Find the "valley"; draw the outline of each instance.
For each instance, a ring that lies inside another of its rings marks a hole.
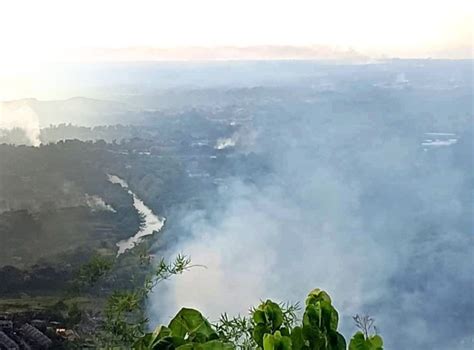
[[[59,349],[68,342],[92,347],[103,330],[109,297],[116,292],[133,291],[144,283],[163,258],[168,261],[181,254],[189,255],[199,267],[158,286],[145,302],[145,317],[153,324],[163,323],[183,305],[197,306],[212,319],[218,319],[221,311],[243,315],[258,298],[267,295],[282,302],[302,299],[300,293],[321,285],[349,312],[340,316],[342,333],[353,333],[352,315],[364,311],[376,317],[389,348],[449,348],[451,339],[465,339],[472,329],[468,315],[474,308],[468,289],[472,284],[473,217],[472,213],[473,165],[472,82],[469,77],[470,61],[390,60],[367,64],[338,64],[308,61],[249,62],[230,64],[226,71],[221,64],[202,63],[183,69],[187,64],[127,65],[109,67],[107,89],[90,81],[79,97],[51,100],[26,99],[2,102],[0,131],[0,320],[13,321],[18,329],[32,320],[41,320]],[[406,329],[425,328],[427,335],[419,339]],[[138,91],[136,80],[154,77]],[[117,77],[131,76],[126,85]],[[172,77],[181,74],[179,85]]]

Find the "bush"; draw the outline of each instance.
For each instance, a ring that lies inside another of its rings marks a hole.
[[[250,319],[238,317],[230,320],[224,313],[219,324],[212,326],[198,310],[184,308],[176,315],[167,327],[160,326],[152,333],[145,334],[136,341],[133,348],[137,350],[210,350],[246,349],[281,350],[347,350],[346,339],[337,331],[339,317],[328,294],[320,289],[316,289],[310,292],[306,300],[302,323],[296,326],[295,307],[283,306],[268,300],[253,310]],[[357,332],[350,341],[349,350],[383,350],[383,341],[379,335],[369,335],[370,325],[364,324],[363,332]],[[362,324],[358,324],[356,319],[356,325],[361,328]]]

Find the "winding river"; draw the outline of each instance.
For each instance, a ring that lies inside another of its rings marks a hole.
[[[144,221],[139,231],[129,238],[128,239],[122,240],[117,243],[118,251],[117,255],[120,255],[127,250],[132,248],[145,236],[153,234],[154,231],[160,231],[164,225],[166,218],[156,216],[151,209],[134,193],[130,189],[128,185],[124,180],[117,176],[108,174],[108,181],[114,184],[118,184],[133,197],[133,204],[136,209],[143,217]]]

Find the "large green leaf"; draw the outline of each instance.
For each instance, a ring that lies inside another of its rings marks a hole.
[[[264,335],[263,340],[263,350],[276,350],[276,342],[275,337],[271,334],[268,333]]]
[[[196,343],[186,343],[176,348],[176,350],[194,350],[194,349],[196,345]]]
[[[290,336],[290,329],[285,327],[281,327],[279,331],[280,331],[280,333],[284,336]]]
[[[267,333],[271,333],[271,329],[265,324],[257,324],[254,328],[252,334],[252,336],[256,343],[261,347],[263,347],[263,339],[265,334]]]
[[[304,339],[307,341],[311,349],[325,349],[326,343],[327,343],[326,338],[324,333],[319,330],[319,329],[320,328],[303,325],[302,331]]]
[[[146,350],[153,349],[154,343],[155,345],[155,340],[152,335],[152,333],[148,333],[143,336],[136,341],[133,346],[133,349],[138,350]]]
[[[139,350],[154,349],[161,339],[170,335],[171,332],[167,327],[163,326],[159,326],[151,333],[147,333],[136,342],[135,343],[133,347],[134,349]]]
[[[366,339],[363,333],[359,331],[352,338],[349,345],[349,350],[383,350],[383,342],[382,338],[378,335],[371,336]]]
[[[351,339],[349,345],[349,350],[370,350],[370,349],[366,343],[365,338],[363,333],[359,331],[360,332],[355,333]]]
[[[346,350],[347,345],[346,344],[345,338],[340,333],[331,330],[329,334],[329,348],[332,350]]]
[[[232,344],[227,342],[223,342],[218,340],[213,340],[202,344],[198,344],[197,350],[234,350],[235,348],[236,347]]]
[[[313,304],[319,301],[325,301],[329,303],[330,305],[332,302],[330,296],[324,291],[317,288],[316,288],[309,293],[306,300],[306,305]]]
[[[324,327],[328,330],[330,329],[336,331],[338,326],[338,318],[339,320],[338,314],[335,308],[328,302],[324,300],[322,300],[318,302],[314,305],[319,305],[321,309],[322,321],[324,323]]]
[[[188,343],[183,345],[176,348],[176,350],[235,350],[235,348],[233,344],[224,342],[217,340],[213,340],[208,342],[202,343]]]
[[[283,323],[283,313],[279,305],[275,303],[270,300],[268,300],[261,304],[254,312],[252,317],[255,324],[267,324],[273,331],[279,330],[279,329]]]
[[[254,311],[252,317],[255,324],[266,324],[267,322],[264,311],[260,309],[258,309]]]
[[[199,311],[187,308],[182,308],[170,323],[169,326],[173,336],[184,338],[189,338],[201,342],[218,338],[217,333],[213,329],[210,324],[202,315]]]
[[[293,349],[292,344],[291,338],[288,336],[282,336],[281,339],[280,343],[279,350],[291,350]]]
[[[268,300],[261,304],[253,313],[252,318],[255,325],[252,334],[253,339],[254,339],[258,346],[263,347],[264,337],[267,333],[271,334],[279,330],[283,323],[283,313],[279,305],[275,303],[270,300]],[[285,334],[289,334],[289,330],[283,330]]]
[[[297,326],[298,327],[294,327],[291,333],[291,337],[293,350],[301,350],[305,345],[305,341],[302,328]]]
[[[137,341],[133,346],[133,350],[173,350],[185,343],[184,339],[178,337],[164,336],[161,338],[154,337],[152,333],[148,333]]]
[[[275,334],[265,334],[263,341],[263,350],[292,350],[292,345],[291,338],[287,336],[282,336],[280,332],[276,330]]]
[[[271,322],[271,326],[273,330],[274,331],[276,331],[280,328],[283,323],[283,313],[279,305],[269,300],[265,303],[264,309],[266,317],[269,322]]]
[[[383,348],[383,340],[379,335],[375,335],[370,337],[369,336],[369,341],[372,347],[377,350],[382,350]]]
[[[331,299],[327,293],[319,289],[315,289],[311,292],[310,292],[306,300],[306,310],[316,310],[313,308],[316,308],[318,316],[312,311],[308,313],[313,319],[313,326],[314,324],[314,318],[317,316],[319,328],[324,328],[328,330],[330,329],[336,331],[338,326],[339,317],[336,309],[332,305]]]
[[[320,302],[315,304],[311,304],[307,306],[305,312],[303,316],[303,325],[304,327],[308,327],[312,329],[320,329],[322,324],[322,311],[320,306]]]
[[[180,346],[182,346],[185,342],[184,338],[178,337],[167,336],[159,340],[157,344],[155,345],[153,349],[156,350],[173,350]]]

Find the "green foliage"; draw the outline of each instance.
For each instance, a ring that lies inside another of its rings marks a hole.
[[[149,294],[157,284],[175,275],[181,274],[193,267],[189,258],[179,254],[174,261],[169,263],[162,259],[155,270],[146,277],[143,286],[132,290],[116,291],[108,298],[105,310],[105,327],[108,343],[131,344],[139,338],[144,336],[148,321],[145,315],[144,308],[144,304]]]
[[[149,276],[145,279],[145,283],[142,289],[142,295],[145,299],[147,296],[153,289],[157,284],[172,277],[172,276],[181,274],[198,265],[192,265],[190,258],[184,255],[178,255],[173,262],[168,263],[162,258],[155,271]]]
[[[77,280],[77,284],[81,287],[91,287],[107,274],[111,270],[113,266],[113,259],[99,255],[95,255],[87,264],[82,265],[78,273]]]
[[[168,325],[173,335],[194,341],[201,342],[208,340],[213,340],[218,338],[217,334],[206,319],[201,314],[201,313],[193,309],[183,308]]]
[[[220,340],[218,334],[208,321],[203,317],[201,313],[193,309],[183,308],[173,319],[167,327],[161,326],[156,329],[153,333],[149,333],[144,336],[134,343],[133,348],[137,350],[163,350],[167,349],[188,350],[234,350],[233,344]]]
[[[253,323],[251,318],[238,315],[234,317],[230,317],[225,313],[221,315],[219,322],[215,326],[220,338],[225,341],[230,342],[236,345],[239,349],[244,350],[252,349],[256,347],[256,344],[252,336],[253,327]]]
[[[279,305],[275,303],[268,299],[267,301],[261,304],[258,308],[253,311],[252,320],[253,318],[254,328],[252,333],[254,341],[261,347],[263,347],[264,339],[265,334],[272,334],[277,332],[283,324],[283,313]],[[286,329],[282,331],[285,335],[287,333]]]
[[[317,288],[310,292],[306,300],[306,306],[301,324],[297,326],[298,321],[296,315],[298,305],[280,305],[270,300],[263,302],[256,308],[251,310],[251,318],[239,316],[230,319],[227,314],[223,314],[218,324],[213,326],[196,310],[183,308],[170,323],[168,327],[161,326],[152,333],[147,334],[136,341],[133,349],[142,350],[164,349],[169,350],[228,350],[237,348],[243,350],[255,349],[266,350],[347,350],[345,338],[337,330],[339,318],[336,310],[332,305],[331,299],[327,293]],[[354,335],[349,346],[349,350],[383,350],[383,339],[378,335],[369,336],[359,332]],[[373,324],[373,320],[368,317],[362,318],[355,316],[356,325],[363,328],[368,332]]]
[[[297,319],[297,313],[300,309],[299,304],[276,304],[269,300],[256,308],[250,309],[251,317],[236,316],[231,318],[226,314],[222,314],[220,320],[216,325],[220,338],[232,343],[242,350],[254,349],[258,347],[254,334],[259,340],[260,336],[257,333],[256,329],[258,320],[263,321],[261,312],[263,311],[263,317],[265,317],[265,310],[270,314],[272,309],[275,311],[277,306],[281,312],[282,322],[280,329],[284,332],[288,329],[292,329],[296,323]],[[264,329],[267,327],[265,322],[261,322],[259,329]],[[270,318],[273,316],[269,315],[267,316]],[[263,337],[261,340],[263,345]],[[280,316],[280,312],[276,311],[279,314]]]
[[[82,312],[77,303],[78,302],[74,302],[69,308],[68,313],[68,326],[73,326],[77,324],[81,321],[82,316]]]
[[[375,335],[367,337],[360,331],[352,337],[349,346],[349,350],[383,350],[383,340],[379,335]]]
[[[300,305],[278,304],[270,300],[263,302],[256,308],[251,309],[251,317],[236,317],[230,318],[224,313],[217,324],[213,325],[197,310],[184,308],[174,317],[167,327],[161,326],[151,333],[145,333],[148,323],[144,310],[144,304],[149,294],[157,284],[175,275],[183,273],[196,265],[191,265],[191,261],[188,257],[180,255],[171,264],[162,259],[153,272],[145,276],[143,285],[139,288],[115,291],[108,298],[104,313],[105,317],[104,332],[100,346],[113,347],[130,347],[139,350],[232,350],[237,348],[241,350],[259,349],[264,350],[347,350],[346,341],[338,331],[339,316],[328,294],[320,289],[314,289],[307,295],[302,321],[298,320],[297,313]],[[357,315],[353,318],[356,324],[362,331],[355,334],[350,341],[349,350],[383,350],[383,341],[379,335],[368,335],[373,327],[374,320],[367,316],[361,317]],[[97,255],[80,270],[79,279],[83,285],[91,286],[108,273],[112,266],[110,261]],[[71,320],[80,320],[81,312],[74,304],[69,311]],[[140,264],[146,267],[151,264],[146,253],[140,252],[139,257]]]
[[[290,337],[286,335],[282,335],[280,331],[277,331],[273,334],[265,334],[263,340],[263,349],[266,350],[291,350],[292,348],[292,341]]]
[[[270,350],[279,349],[284,350],[288,349],[305,350],[341,350],[346,348],[346,343],[342,335],[337,332],[338,322],[338,313],[332,305],[329,295],[326,292],[316,289],[310,292],[306,300],[306,308],[303,317],[302,325],[292,327],[292,325],[284,322],[284,313],[279,305],[269,300],[261,304],[258,308],[253,311],[253,317],[254,327],[252,332],[253,338],[258,346],[266,350]]]
[[[142,310],[142,300],[140,294],[136,291],[116,291],[108,298],[104,313],[105,313],[105,324],[104,326],[108,339],[104,339],[107,343],[130,344],[137,338],[143,335],[147,321]]]
[[[346,343],[344,338],[341,334],[337,332],[338,322],[339,317],[337,311],[332,305],[331,299],[327,293],[319,289],[316,289],[310,292],[306,300],[306,309],[303,318],[302,334],[304,341],[304,345],[301,349],[342,350],[346,349]]]
[[[377,334],[377,330],[374,325],[374,319],[368,316],[363,316],[357,315],[353,317],[356,326],[362,331],[357,332],[351,339],[349,346],[349,350],[383,350],[383,341],[381,337]],[[372,329],[374,330],[375,334],[372,335],[370,334]]]

